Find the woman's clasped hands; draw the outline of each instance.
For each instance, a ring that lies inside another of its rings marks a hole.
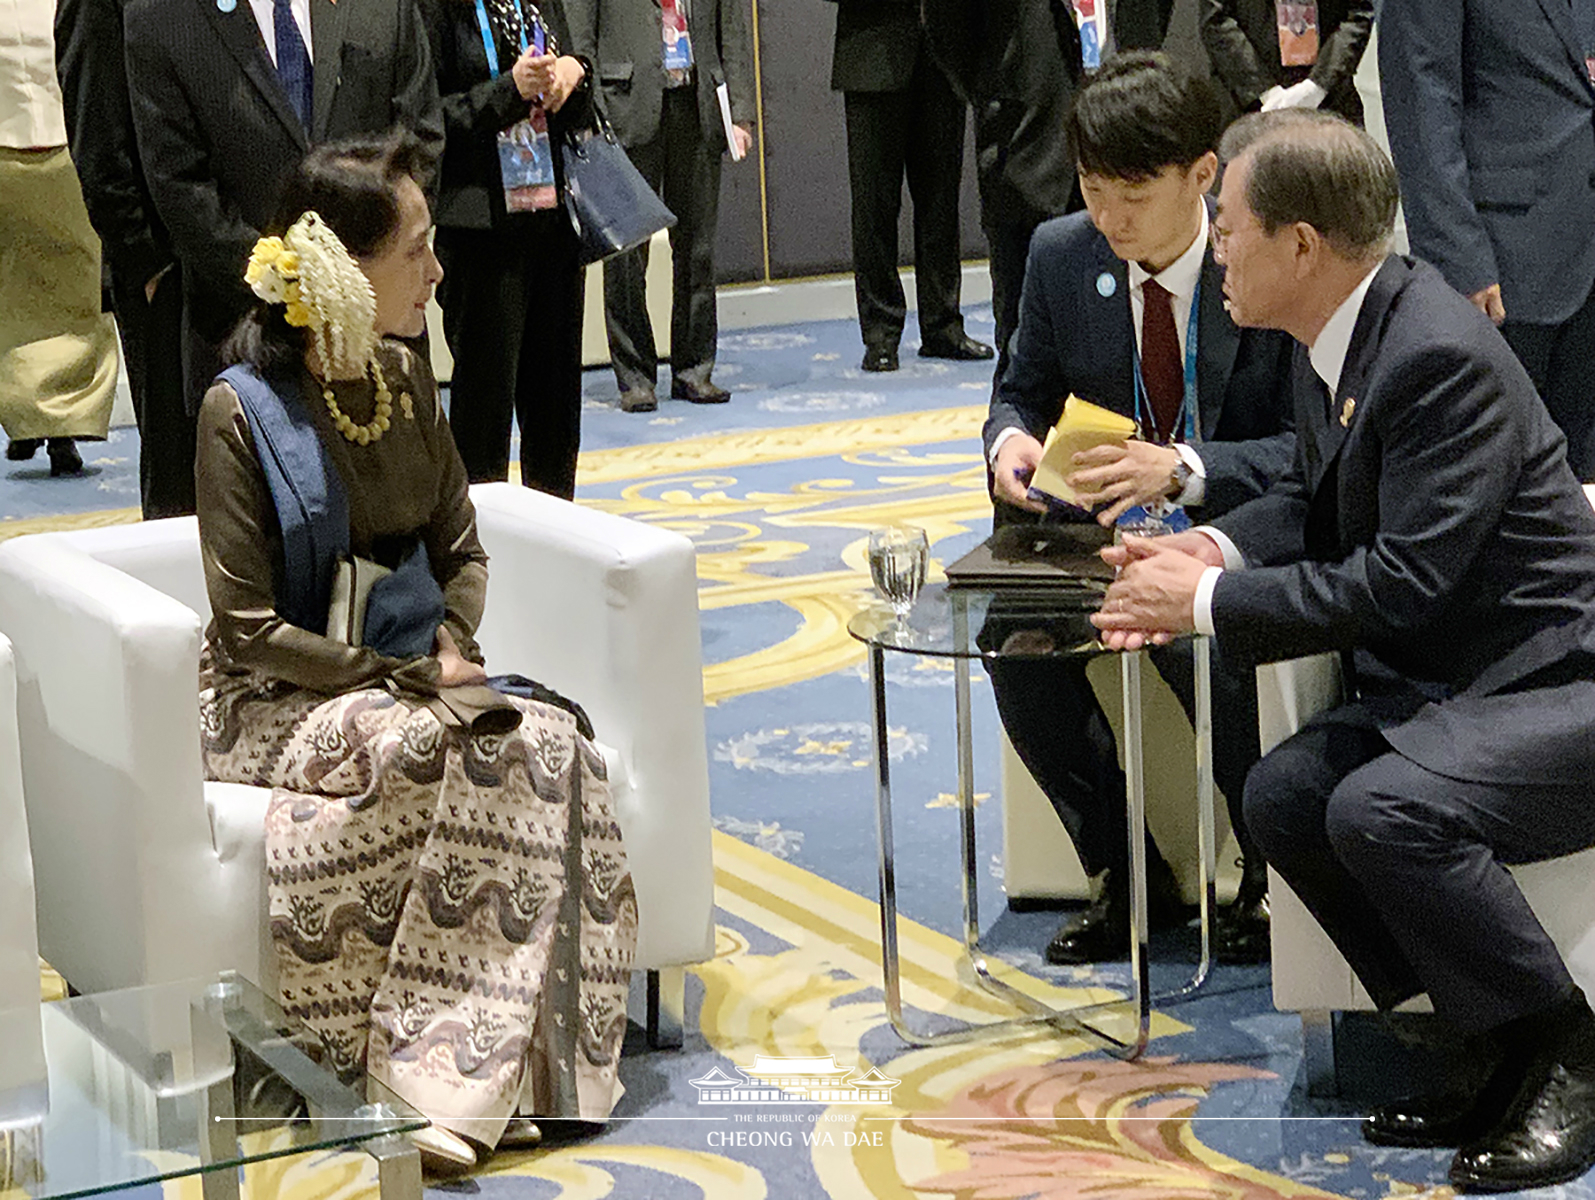
[[[523,99],[529,101],[541,99],[547,109],[556,113],[585,78],[585,69],[580,60],[572,56],[556,56],[529,48],[521,54],[511,70],[518,91]]]

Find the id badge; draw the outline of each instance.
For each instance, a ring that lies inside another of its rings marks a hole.
[[[1158,501],[1148,505],[1132,507],[1120,516],[1115,523],[1115,533],[1149,537],[1185,532],[1193,527],[1191,519],[1183,506],[1167,501]]]
[[[664,69],[675,77],[677,72],[682,79],[694,65],[690,37],[684,18],[673,4],[667,8],[663,15],[663,41]]]
[[[1073,0],[1074,9],[1080,37],[1083,69],[1089,73],[1101,68],[1104,38],[1103,22],[1106,14],[1106,0]]]
[[[537,211],[552,208],[557,202],[551,141],[548,131],[546,112],[541,105],[535,105],[530,116],[496,135],[506,210],[510,212]]]
[[[1276,0],[1277,25],[1282,66],[1310,66],[1316,63],[1319,47],[1318,5],[1315,0]]]

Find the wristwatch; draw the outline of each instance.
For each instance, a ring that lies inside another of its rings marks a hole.
[[[1192,469],[1183,456],[1178,456],[1176,463],[1170,472],[1170,481],[1167,494],[1170,499],[1176,498],[1182,494],[1186,488],[1193,473]]]

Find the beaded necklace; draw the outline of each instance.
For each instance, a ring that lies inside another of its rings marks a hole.
[[[348,441],[364,446],[379,440],[391,425],[392,397],[379,364],[373,356],[369,365],[375,388],[375,406],[373,420],[358,426],[339,407],[329,381],[322,381],[322,394],[335,427]]]

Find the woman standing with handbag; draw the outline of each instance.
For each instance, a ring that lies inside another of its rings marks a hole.
[[[557,51],[567,40],[561,0],[422,0],[442,96],[446,140],[437,192],[435,250],[446,271],[437,295],[444,314],[444,335],[454,360],[449,423],[472,482],[507,479],[512,412],[520,424],[522,483],[565,499],[573,498],[580,430],[583,281],[576,238],[562,203],[561,134],[570,124],[591,122],[588,64]]]

